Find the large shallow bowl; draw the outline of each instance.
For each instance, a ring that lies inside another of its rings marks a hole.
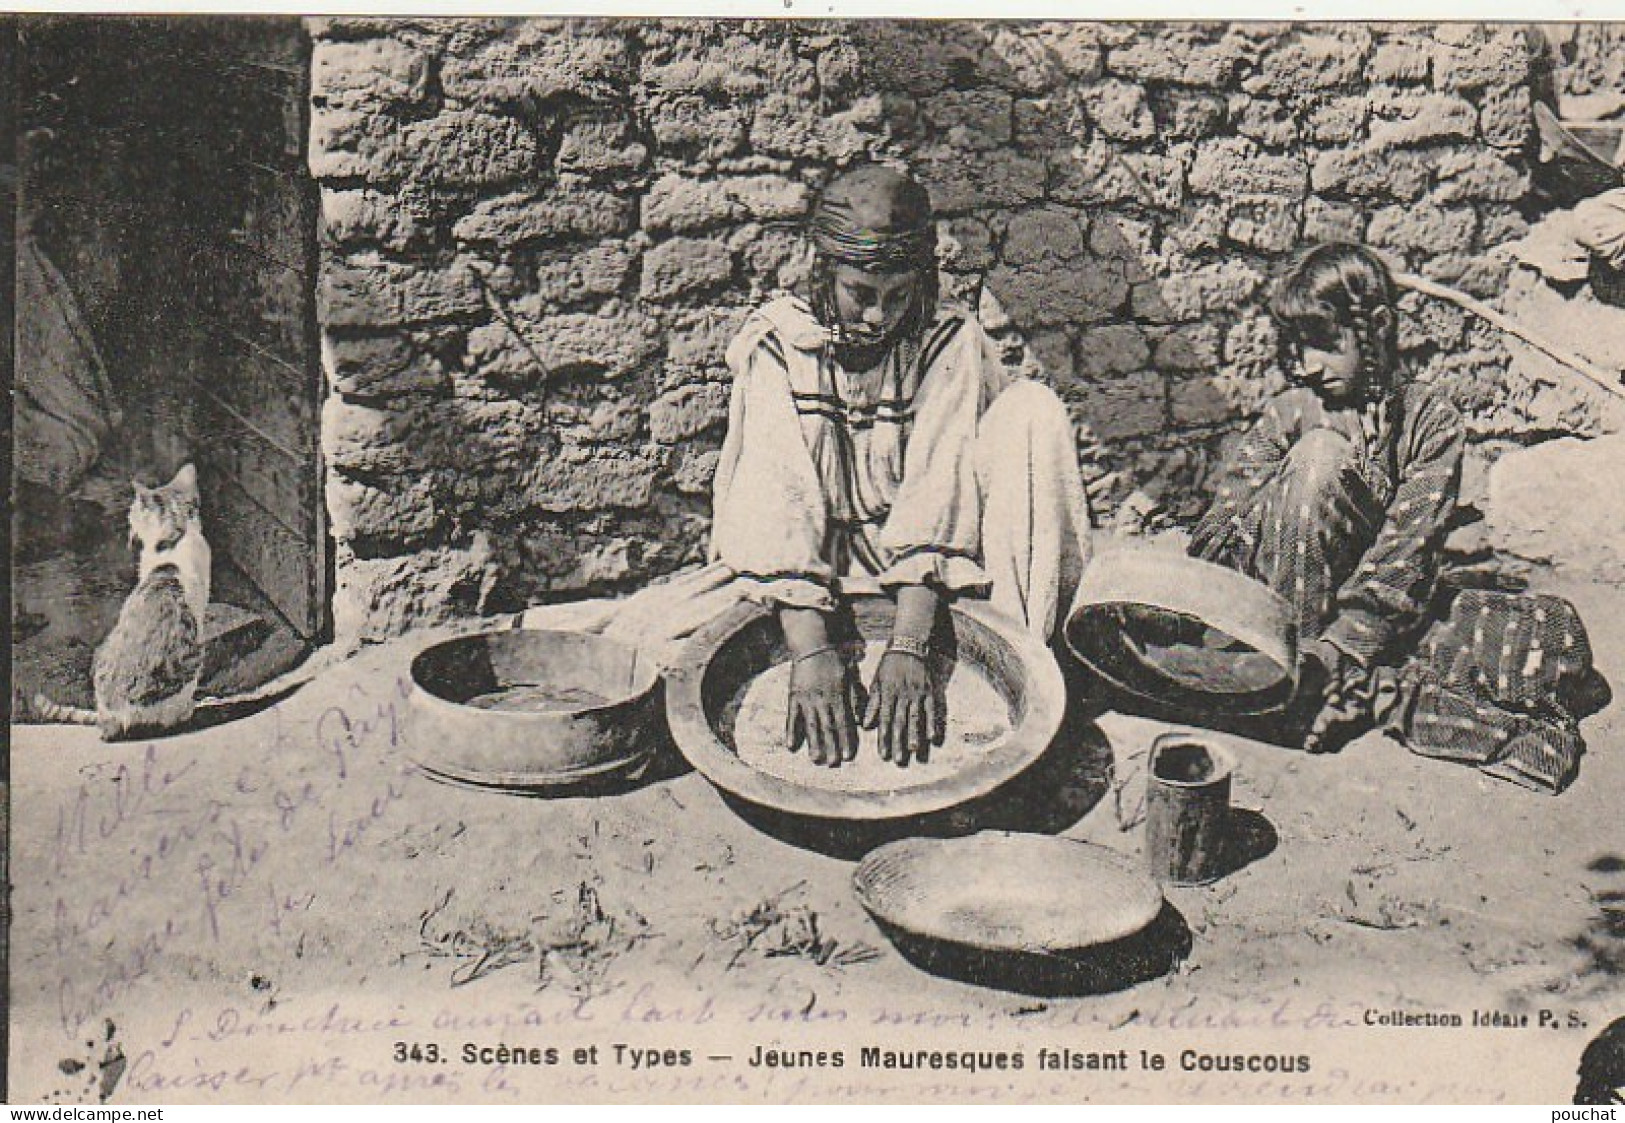
[[[876,849],[857,866],[853,882],[855,895],[899,953],[922,970],[972,984],[1041,995],[1082,995],[1118,990],[1164,974],[1189,951],[1190,936],[1176,912],[1166,906],[1159,887],[1134,861],[1103,847],[1053,836],[1003,832],[986,832],[959,839],[905,839]]]
[[[734,734],[739,708],[755,678],[790,658],[772,609],[743,602],[695,634],[667,679],[667,718],[676,747],[698,771],[726,793],[759,807],[817,819],[882,820],[937,812],[988,793],[1022,771],[1042,754],[1059,730],[1066,693],[1060,670],[1049,650],[1016,621],[978,602],[957,602],[940,615],[932,649],[951,653],[965,671],[982,677],[1006,707],[1007,727],[999,738],[959,757],[956,765],[933,762],[890,773],[876,769],[874,786],[836,789],[768,773],[740,758]],[[848,626],[867,644],[882,644],[890,634],[895,605],[883,595],[850,597]]]
[[[879,848],[866,857],[854,872],[854,890],[861,904],[882,925],[914,935],[994,951],[1068,953],[1117,941],[1144,930],[1158,915],[1164,899],[1155,882],[1131,860],[1101,846],[1054,836],[990,831],[959,839],[905,839]]]
[[[1279,710],[1291,697],[1296,681],[1296,632],[1290,606],[1267,586],[1221,566],[1165,550],[1127,547],[1101,552],[1087,568],[1064,629],[1067,646],[1084,665],[1122,693],[1145,703],[1192,715],[1259,715]]]
[[[662,740],[663,697],[658,668],[632,648],[594,634],[512,629],[462,637],[430,645],[413,659],[409,751],[413,762],[434,777],[470,785],[517,790],[558,791],[628,775],[644,765]],[[506,693],[521,708],[491,709],[469,703]]]

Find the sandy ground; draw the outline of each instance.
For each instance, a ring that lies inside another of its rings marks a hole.
[[[1375,734],[1325,758],[1239,741],[1235,799],[1254,843],[1252,862],[1209,887],[1168,890],[1170,946],[1187,952],[1173,970],[1109,994],[1040,998],[931,976],[903,959],[853,899],[849,857],[875,840],[859,832],[819,839],[740,816],[701,776],[672,766],[623,794],[540,800],[441,785],[411,769],[412,725],[398,686],[413,640],[358,655],[275,707],[243,721],[153,742],[107,747],[85,728],[13,728],[12,1101],[532,1100],[1079,1099],[1562,1101],[1572,1092],[1574,1063],[1589,1036],[1625,1010],[1625,760],[1620,699],[1583,723],[1590,749],[1575,785],[1556,799],[1412,754]],[[1108,714],[994,799],[938,822],[938,830],[1026,826],[1138,853],[1139,766],[1157,723]],[[1590,624],[1598,667],[1618,692],[1625,675],[1625,590],[1544,577],[1541,584],[1572,597]],[[859,1064],[862,1046],[1019,1051],[1023,1070],[894,1070]],[[1480,1012],[1530,1017],[1525,1028],[1373,1027],[1372,1019]],[[756,1047],[842,1051],[842,1068],[773,1068],[749,1064]],[[1295,1074],[1213,1071],[1233,1052],[1282,1057]],[[1077,1053],[1070,1071],[1039,1069],[1040,1047]],[[538,1051],[517,1057],[478,1052],[504,1044]]]

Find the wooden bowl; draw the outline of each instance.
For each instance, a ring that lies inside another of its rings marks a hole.
[[[954,741],[955,707],[949,706],[950,739],[926,761],[901,768],[880,762],[873,744],[860,745],[860,760],[844,766],[848,772],[811,766],[804,749],[792,758],[787,748],[771,770],[741,757],[741,714],[758,679],[775,672],[781,676],[790,657],[773,609],[743,602],[695,635],[667,679],[667,718],[676,747],[694,767],[725,793],[761,807],[819,819],[882,820],[929,813],[958,805],[989,792],[1022,771],[1042,754],[1059,730],[1066,693],[1060,670],[1049,650],[1016,621],[978,602],[957,602],[941,613],[932,639],[934,672],[968,676],[998,713],[979,715],[995,723],[987,741]],[[836,625],[838,637],[866,646],[873,655],[890,634],[895,607],[887,596],[856,596]]]
[[[1296,683],[1296,634],[1290,606],[1268,587],[1233,570],[1170,551],[1142,548],[1119,548],[1098,554],[1086,571],[1064,629],[1066,644],[1079,661],[1117,690],[1143,702],[1189,714],[1256,715],[1278,711],[1290,699]]]
[[[645,764],[662,739],[663,695],[658,667],[630,647],[593,634],[514,629],[461,637],[428,646],[412,660],[410,751],[413,762],[436,778],[483,787],[519,790],[554,791],[629,775]]]
[[[854,874],[854,890],[861,904],[880,923],[918,936],[994,951],[1068,953],[1120,940],[1143,930],[1157,917],[1164,899],[1155,882],[1134,861],[1103,847],[1060,837],[1009,832],[985,832],[959,839],[907,839],[879,848],[862,860]]]
[[[1039,995],[1085,995],[1119,990],[1164,974],[1190,951],[1190,935],[1155,883],[1134,861],[1103,847],[1059,837],[1005,832],[986,832],[960,839],[907,839],[878,848],[860,863],[853,876],[854,894],[905,959],[930,973],[977,985]]]

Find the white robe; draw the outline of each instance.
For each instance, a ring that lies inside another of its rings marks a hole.
[[[1059,398],[1041,384],[1011,379],[975,318],[949,308],[939,314],[919,345],[902,348],[874,371],[854,375],[830,356],[826,333],[801,301],[784,296],[749,318],[726,356],[734,374],[728,429],[713,485],[713,524],[709,565],[651,586],[622,601],[593,601],[527,610],[519,626],[597,630],[635,643],[663,665],[671,665],[687,636],[740,601],[831,609],[842,595],[927,582],[950,596],[982,596],[1048,641],[1058,632],[1089,554],[1090,512],[1080,478],[1071,423]]]

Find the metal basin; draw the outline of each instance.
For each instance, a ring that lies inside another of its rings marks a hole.
[[[451,639],[426,648],[412,660],[410,751],[414,763],[437,778],[478,786],[520,790],[554,791],[628,775],[641,768],[662,741],[663,692],[657,666],[626,645],[592,634],[535,630],[505,630]]]
[[[977,602],[959,602],[940,613],[932,648],[953,673],[972,676],[997,713],[997,734],[985,741],[945,746],[928,761],[900,769],[867,759],[873,747],[860,748],[860,768],[842,767],[863,778],[839,788],[828,785],[832,773],[807,764],[804,772],[770,770],[741,757],[741,710],[757,679],[788,663],[789,655],[772,609],[743,603],[697,633],[667,678],[667,718],[677,748],[697,770],[726,793],[757,806],[819,819],[882,820],[929,813],[958,805],[991,791],[1027,767],[1043,753],[1059,730],[1066,694],[1060,670],[1049,650],[1017,622]],[[890,634],[895,605],[884,596],[857,596],[836,626],[849,632],[842,638],[878,648]],[[954,708],[949,704],[950,743],[953,739]]]

